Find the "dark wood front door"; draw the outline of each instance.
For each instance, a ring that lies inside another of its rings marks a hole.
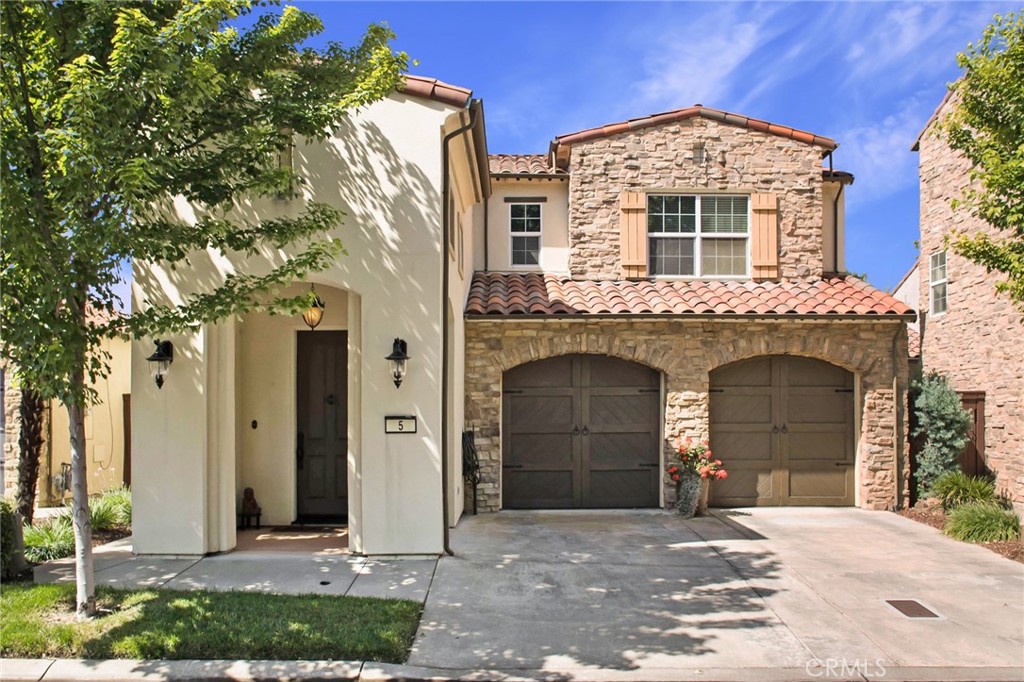
[[[660,473],[659,433],[660,415],[660,381],[657,372],[641,365],[603,356],[574,355],[533,362],[505,373],[503,393],[503,507],[508,508],[621,508],[658,506]]]
[[[341,521],[346,518],[348,505],[347,494],[347,331],[306,331],[298,333],[297,372],[297,433],[296,456],[298,521]]]
[[[970,476],[980,476],[989,474],[985,461],[985,415],[985,393],[977,391],[960,392],[963,407],[971,414],[972,418],[968,441],[960,457],[961,469]]]
[[[844,369],[819,360],[792,356],[769,356],[742,361],[714,370],[711,374],[710,419],[711,443],[716,456],[722,460],[730,476],[712,486],[712,503],[722,506],[787,505],[844,506],[854,503],[854,480],[853,375]]]

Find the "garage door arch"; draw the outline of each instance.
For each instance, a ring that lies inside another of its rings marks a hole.
[[[603,355],[571,354],[534,361],[508,370],[503,374],[502,427],[502,504],[503,508],[625,508],[658,506],[660,481],[661,376],[657,371],[641,364]]]
[[[855,462],[854,407],[855,376],[846,369],[819,359],[790,355],[772,355],[749,358],[716,368],[710,374],[710,432],[713,449],[729,471],[729,478],[712,487],[712,503],[721,506],[796,505],[845,506],[854,504]]]

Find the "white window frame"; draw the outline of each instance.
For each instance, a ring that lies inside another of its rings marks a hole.
[[[946,250],[930,253],[928,266],[929,281],[929,308],[930,314],[934,316],[943,315],[948,311],[948,260]],[[943,306],[942,310],[936,310],[937,297],[936,296],[936,288],[941,285],[943,288],[942,302]],[[936,266],[936,259],[941,256],[942,278],[934,278]]]
[[[534,271],[542,269],[541,265],[543,246],[544,203],[535,201],[513,201],[508,203],[509,260],[510,269]],[[539,229],[534,232],[512,232],[512,210],[514,206],[534,206],[539,207]],[[538,247],[537,264],[515,264],[514,259],[514,240],[518,237],[538,237]]]
[[[694,240],[694,275],[652,274],[655,279],[686,280],[707,280],[740,281],[751,279],[752,237],[752,205],[750,194],[730,192],[724,193],[701,193],[689,191],[649,191],[646,197],[663,197],[674,196],[695,198],[696,231],[692,233],[675,233],[651,232],[648,227],[646,248],[649,273],[654,273],[650,255],[650,243],[652,238],[678,238]],[[747,231],[743,233],[703,233],[701,229],[701,197],[726,197],[747,199]],[[702,257],[701,242],[705,239],[722,238],[742,239],[746,241],[745,255],[746,269],[743,275],[704,275],[702,271]],[[645,220],[648,210],[645,204]]]

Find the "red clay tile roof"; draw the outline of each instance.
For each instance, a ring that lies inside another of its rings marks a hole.
[[[445,83],[433,78],[404,74],[404,85],[399,87],[400,91],[408,95],[425,98],[460,107],[467,106],[472,96],[472,90]]]
[[[492,176],[560,175],[567,175],[564,170],[551,167],[548,155],[542,154],[490,154],[489,158],[490,172]]]
[[[919,330],[908,326],[908,357],[912,359],[921,358],[921,338]]]
[[[837,277],[811,282],[668,281],[580,281],[543,273],[475,273],[466,308],[466,316],[568,316],[613,315],[762,317],[767,316],[794,317],[809,316],[913,318],[914,312],[904,303],[856,278]]]
[[[689,107],[647,116],[558,136],[554,140],[553,145],[569,145],[579,142],[610,136],[646,127],[693,118],[700,117],[775,135],[822,147],[829,151],[834,150],[838,145],[834,140],[808,132],[777,124],[695,104]]]

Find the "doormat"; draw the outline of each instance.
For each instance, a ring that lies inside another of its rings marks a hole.
[[[347,530],[347,525],[329,526],[297,525],[292,525],[288,526],[277,526],[269,528],[271,532],[294,532],[335,533]]]

